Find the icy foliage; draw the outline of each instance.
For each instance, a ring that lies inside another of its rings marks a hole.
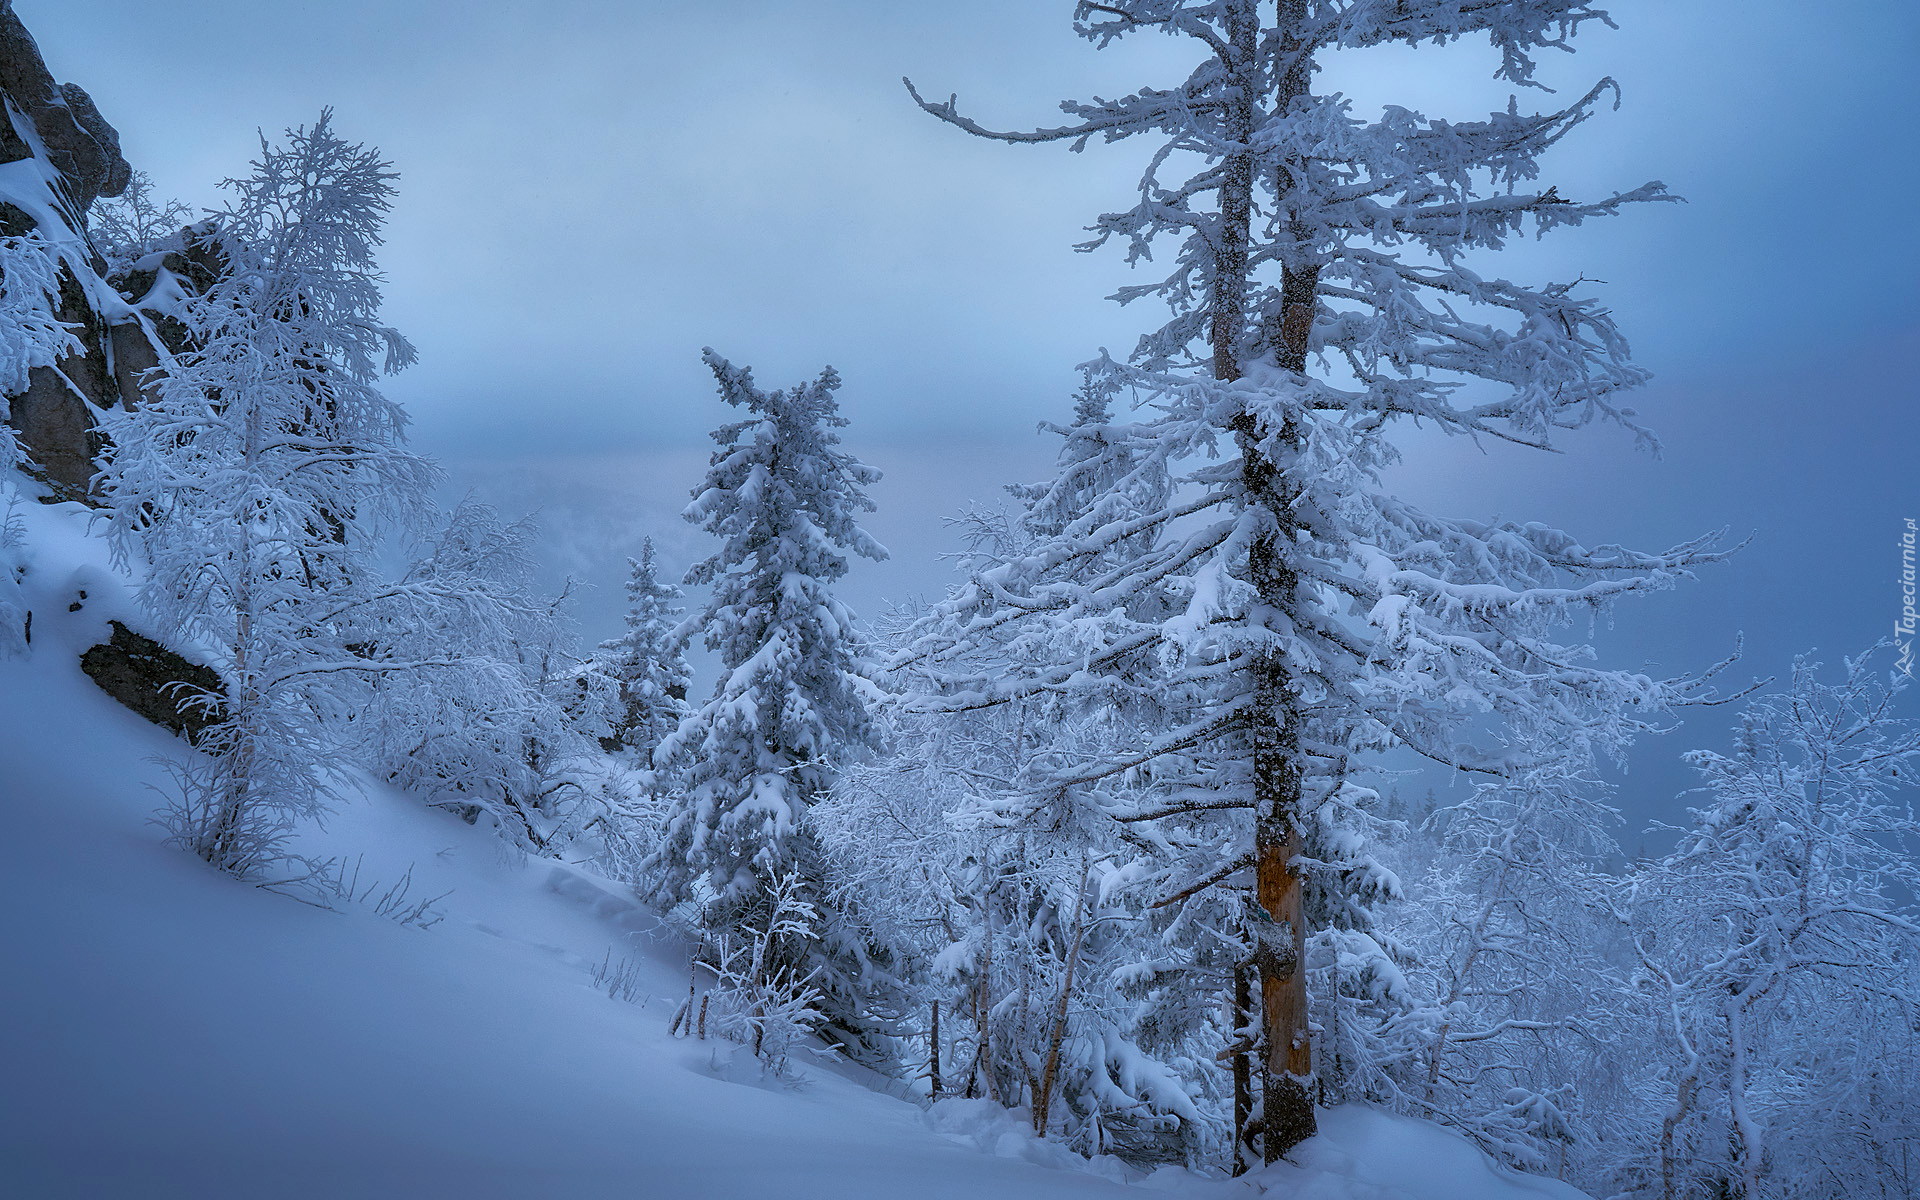
[[[1032,1129],[1089,1155],[1114,1154],[1136,1163],[1203,1162],[1224,1133],[1193,1093],[1219,1081],[1191,1078],[1195,1057],[1208,1058],[1222,1041],[1212,1025],[1165,1027],[1150,1003],[1164,985],[1140,964],[1159,957],[1138,896],[1126,890],[1121,834],[1081,796],[1022,797],[1017,787],[1024,769],[1040,754],[1073,754],[1126,734],[1125,725],[994,709],[957,719],[902,718],[893,731],[895,753],[880,762],[850,768],[834,799],[819,810],[819,827],[831,846],[838,902],[875,942],[900,948],[923,1001],[907,1060],[928,1063],[928,1004],[940,1003],[944,1022],[940,1095],[983,1096],[1025,1112]]]
[[[602,730],[613,684],[565,653],[570,638],[558,599],[542,597],[534,590],[532,545],[537,533],[530,518],[506,524],[490,506],[469,499],[458,505],[401,578],[386,586],[390,597],[465,598],[465,604],[381,605],[360,652],[375,663],[439,661],[435,668],[373,675],[360,749],[377,771],[433,804],[475,819],[483,813],[509,843],[538,854],[556,854],[590,830],[621,824],[629,790],[622,767],[599,762],[594,735]]]
[[[848,551],[877,561],[887,554],[857,523],[857,514],[873,508],[864,491],[880,474],[839,449],[838,377],[830,368],[811,384],[768,393],[755,386],[749,369],[735,367],[709,350],[706,357],[726,402],[751,416],[716,430],[712,465],[684,515],[721,540],[721,549],[689,570],[685,582],[713,587],[705,608],[680,626],[681,642],[698,633],[721,660],[722,675],[711,697],[659,746],[655,759],[689,762],[685,797],[671,815],[663,857],[679,889],[702,875],[724,903],[746,903],[794,863],[808,804],[824,794],[838,765],[872,746],[876,735],[869,708],[879,696],[859,655],[852,613],[830,593],[831,584],[846,573]]]
[[[1788,689],[1750,704],[1731,755],[1699,751],[1688,756],[1705,781],[1707,796],[1673,853],[1635,872],[1626,908],[1639,968],[1636,980],[1653,1009],[1663,1113],[1639,1149],[1659,1167],[1641,1174],[1637,1194],[1671,1197],[1716,1193],[1745,1199],[1874,1195],[1911,1175],[1911,1159],[1920,1143],[1920,1086],[1910,1042],[1920,1019],[1920,920],[1911,900],[1920,884],[1920,826],[1912,812],[1913,779],[1920,770],[1920,724],[1895,712],[1905,681],[1878,651],[1845,663],[1836,682],[1825,682],[1813,661],[1797,662]]]
[[[54,248],[35,232],[23,236],[0,238],[0,478],[4,508],[0,510],[0,659],[25,650],[29,610],[18,594],[20,575],[25,571],[24,534],[14,515],[20,495],[11,481],[13,470],[25,460],[11,424],[9,397],[26,390],[32,369],[53,365],[59,358],[82,349],[72,332],[58,321],[53,309],[63,265]]]
[[[373,386],[381,361],[389,371],[412,361],[407,341],[375,319],[380,298],[373,254],[393,190],[393,174],[375,151],[339,140],[325,112],[313,127],[293,130],[284,148],[266,145],[216,225],[226,272],[181,313],[192,348],[168,361],[148,403],[101,414],[102,426],[116,448],[104,480],[117,559],[141,574],[140,597],[163,637],[210,649],[224,678],[224,694],[188,697],[220,717],[198,742],[204,752],[180,765],[166,823],[176,841],[225,871],[254,875],[280,855],[294,822],[325,812],[328,776],[339,777],[332,732],[359,712],[369,675],[445,664],[446,655],[375,662],[365,654],[366,631],[398,608],[441,623],[478,608],[473,598],[427,587],[386,587],[372,571],[372,537],[379,524],[417,519],[436,472],[400,447],[406,417]]]
[[[1503,724],[1528,723],[1582,752],[1617,753],[1654,715],[1689,696],[1690,684],[1594,667],[1588,648],[1558,632],[1626,596],[1667,588],[1717,556],[1708,537],[1653,554],[1583,542],[1544,524],[1437,517],[1393,495],[1383,476],[1397,458],[1389,433],[1408,422],[1546,448],[1556,430],[1609,421],[1648,441],[1619,396],[1645,379],[1604,305],[1577,281],[1528,286],[1485,276],[1468,264],[1522,233],[1548,234],[1667,195],[1657,182],[1579,202],[1535,185],[1541,158],[1615,90],[1605,79],[1564,108],[1453,123],[1389,105],[1368,119],[1344,96],[1312,92],[1317,55],[1387,43],[1443,43],[1482,33],[1499,49],[1503,77],[1529,83],[1537,50],[1557,48],[1595,11],[1579,2],[1356,4],[1285,0],[1271,11],[1251,0],[1124,0],[1076,6],[1077,30],[1098,46],[1143,32],[1188,38],[1200,62],[1180,85],[1063,106],[1069,123],[1028,133],[994,133],[946,102],[918,101],[927,113],[971,133],[1014,143],[1147,140],[1154,146],[1133,207],[1100,216],[1085,250],[1118,242],[1136,266],[1173,243],[1157,280],[1120,289],[1116,300],[1161,299],[1172,318],[1141,338],[1129,362],[1090,363],[1089,388],[1129,396],[1137,415],[1098,427],[1098,443],[1127,470],[1102,482],[1125,498],[1088,506],[1016,554],[975,565],[969,581],[931,612],[893,667],[916,681],[916,709],[929,714],[1077,698],[1150,701],[1162,709],[1148,736],[1053,762],[1021,782],[1031,796],[1129,781],[1139,792],[1106,808],[1150,854],[1136,875],[1186,956],[1221,955],[1211,977],[1254,969],[1264,998],[1260,1053],[1267,1161],[1313,1129],[1306,1084],[1333,1085],[1327,1055],[1313,1056],[1310,1012],[1328,1012],[1328,988],[1378,1007],[1396,999],[1404,954],[1368,915],[1400,886],[1369,850],[1374,793],[1357,780],[1373,754],[1409,749],[1447,767],[1515,779],[1531,765],[1497,738]]]
[[[742,930],[721,933],[713,961],[717,984],[709,995],[717,1000],[715,1028],[724,1036],[749,1044],[769,1075],[787,1075],[791,1055],[820,1028],[823,994],[813,984],[821,968],[804,971],[795,964],[805,958],[804,947],[820,927],[820,912],[804,897],[805,883],[794,871],[786,871],[769,885],[764,917]]]
[[[17,512],[20,501],[18,489],[11,481],[0,481],[0,660],[22,652],[28,648],[30,611],[20,586],[28,569],[25,528]]]
[[[89,212],[89,234],[107,265],[106,276],[112,278],[127,274],[149,255],[185,249],[184,229],[196,220],[193,211],[182,202],[157,196],[151,178],[143,171],[135,170],[125,191],[118,197],[98,199]]]
[[[1562,1176],[1591,1174],[1599,1145],[1625,1136],[1635,1119],[1627,1068],[1607,1045],[1635,1020],[1636,1006],[1626,994],[1620,939],[1609,912],[1618,881],[1603,869],[1619,856],[1613,833],[1620,821],[1590,761],[1577,749],[1556,744],[1540,727],[1522,725],[1513,732],[1514,749],[1531,761],[1527,769],[1473,788],[1463,799],[1430,807],[1420,833],[1406,840],[1401,857],[1419,866],[1407,901],[1386,917],[1400,939],[1418,949],[1407,972],[1409,986],[1384,1021],[1360,1024],[1353,1034],[1366,1042],[1348,1057],[1357,1072],[1351,1087],[1409,1113],[1454,1126],[1509,1163]]]
[[[10,407],[8,397],[26,391],[32,369],[51,366],[65,355],[81,352],[82,346],[72,332],[58,320],[53,307],[59,293],[63,262],[55,247],[36,231],[21,236],[0,238],[0,471],[9,470],[22,461],[21,451],[8,420]]]
[[[674,633],[683,614],[681,589],[661,579],[652,538],[646,538],[639,560],[629,560],[631,574],[626,586],[629,605],[621,637],[602,643],[594,657],[619,687],[619,709],[613,722],[612,738],[644,764],[651,764],[654,749],[675,729],[686,714],[691,671]]]

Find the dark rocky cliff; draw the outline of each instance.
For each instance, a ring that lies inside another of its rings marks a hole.
[[[0,96],[5,119],[0,121],[0,237],[38,236],[59,259],[59,294],[48,298],[54,316],[72,332],[79,344],[50,364],[33,366],[24,389],[6,397],[6,418],[31,462],[29,470],[64,498],[88,500],[102,445],[96,430],[95,412],[116,404],[138,404],[140,373],[159,364],[161,308],[142,314],[142,301],[156,292],[160,270],[146,272],[137,293],[124,294],[105,279],[107,264],[88,237],[87,212],[97,199],[122,194],[133,175],[121,153],[118,135],[81,86],[56,82],[9,0],[0,0]]]
[[[57,294],[31,297],[41,318],[49,314],[74,336],[62,352],[24,372],[25,387],[0,396],[0,411],[28,460],[21,468],[51,490],[50,500],[98,501],[93,482],[104,446],[95,414],[116,405],[137,406],[144,372],[161,365],[163,346],[182,347],[172,307],[210,282],[219,268],[210,242],[185,230],[177,252],[149,255],[110,279],[107,262],[89,236],[88,211],[98,199],[122,194],[134,177],[114,131],[82,87],[55,81],[9,0],[0,0],[0,214],[0,239],[30,239],[57,264]],[[217,673],[115,621],[109,641],[86,650],[81,667],[103,690],[144,718],[192,738],[220,716],[217,705],[195,701],[221,692]],[[28,613],[22,645],[30,645],[31,617]]]

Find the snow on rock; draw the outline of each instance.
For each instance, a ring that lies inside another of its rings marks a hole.
[[[669,1038],[668,1020],[687,990],[686,955],[622,889],[575,865],[514,857],[488,833],[371,782],[300,846],[308,854],[346,857],[365,886],[409,880],[412,897],[438,896],[442,921],[426,931],[382,918],[366,903],[329,911],[238,883],[163,845],[149,818],[165,775],[152,756],[187,752],[183,743],[114,704],[78,670],[78,656],[119,604],[118,589],[86,571],[105,559],[78,506],[32,507],[23,597],[36,613],[32,646],[0,663],[0,912],[0,1057],[0,1178],[8,1195],[176,1197],[621,1197],[1044,1198],[1127,1194],[1508,1200],[1579,1193],[1498,1171],[1465,1141],[1421,1123],[1350,1107],[1321,1114],[1323,1133],[1287,1163],[1235,1182],[1165,1168],[1144,1179],[1110,1160],[1089,1164],[1027,1134],[1020,1117],[978,1102],[944,1102],[931,1113],[864,1085],[856,1068],[803,1061],[792,1084],[759,1080],[730,1044]],[[635,1001],[617,1001],[592,986],[592,969],[606,961],[631,966]],[[93,585],[81,612],[67,612],[69,590],[83,573]]]
[[[55,83],[34,40],[9,5],[0,5],[0,87],[33,125],[50,158],[68,180],[77,206],[83,209],[97,196],[118,196],[130,182],[132,170],[121,154],[118,133],[103,119],[88,94],[74,83]]]

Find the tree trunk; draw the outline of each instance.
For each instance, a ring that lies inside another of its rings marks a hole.
[[[1729,1035],[1729,1055],[1728,1095],[1733,1137],[1734,1163],[1740,1200],[1758,1200],[1760,1194],[1761,1130],[1748,1105],[1748,1051],[1744,1015],[1744,997],[1736,996],[1729,1006],[1726,1016]]]
[[[1663,1120],[1659,1141],[1659,1151],[1662,1183],[1661,1200],[1677,1200],[1677,1173],[1678,1159],[1675,1148],[1675,1133],[1690,1111],[1698,1075],[1690,1074],[1679,1081],[1675,1104]]]
[[[1034,1102],[1033,1123],[1036,1134],[1042,1137],[1046,1134],[1051,1097],[1056,1079],[1060,1051],[1066,1028],[1071,991],[1088,921],[1087,906],[1087,886],[1090,879],[1090,866],[1083,851],[1083,872],[1076,903],[1074,935],[1065,965],[1064,976],[1057,999],[1049,1033],[1048,1050],[1039,1090]]]
[[[940,1065],[940,1005],[937,999],[932,1001],[931,1010],[932,1014],[930,1036],[930,1099],[938,1101],[942,1088]]]
[[[977,1019],[977,1060],[984,1075],[986,1088],[990,1098],[1003,1106],[1007,1104],[999,1088],[995,1061],[993,1057],[991,1031],[993,1005],[991,991],[993,964],[993,938],[994,868],[991,858],[984,854],[981,859],[983,920],[985,930],[980,981],[976,995]]]
[[[1232,1059],[1233,1080],[1235,1151],[1231,1170],[1234,1176],[1242,1175],[1249,1169],[1254,1146],[1253,1112],[1250,1049],[1235,1049]],[[1231,1008],[1230,1037],[1236,1046],[1251,1036],[1253,1020],[1250,983],[1246,966],[1236,965],[1233,975],[1233,995]]]
[[[1259,18],[1255,0],[1237,0],[1229,14],[1229,47],[1233,59],[1222,64],[1238,84],[1229,97],[1225,134],[1244,148],[1226,158],[1219,194],[1221,219],[1213,248],[1214,272],[1210,297],[1210,337],[1215,378],[1226,383],[1241,378],[1240,343],[1244,330],[1248,286],[1254,156],[1249,144],[1253,135],[1255,101],[1264,89],[1260,86],[1256,59]]]
[[[1254,790],[1256,899],[1262,914],[1254,934],[1265,1033],[1261,1075],[1262,1155],[1269,1164],[1317,1130],[1310,1093],[1312,1058],[1304,968],[1303,882],[1292,863],[1302,852],[1302,786],[1299,702],[1282,647],[1269,644],[1252,655],[1249,667],[1254,702],[1247,724]],[[1246,0],[1228,13],[1229,71],[1238,84],[1229,94],[1225,134],[1247,150],[1228,156],[1220,189],[1221,229],[1215,248],[1211,333],[1215,378],[1227,383],[1240,378],[1246,308],[1254,171],[1253,138],[1255,98],[1266,94],[1257,63],[1259,17],[1256,3]],[[1275,431],[1265,426],[1262,414],[1244,410],[1232,423],[1242,457],[1242,484],[1249,506],[1264,510],[1265,526],[1249,547],[1248,578],[1268,613],[1298,612],[1298,581],[1285,552],[1294,537],[1294,487],[1272,458],[1270,437],[1286,445],[1298,437],[1291,424]],[[1304,374],[1317,286],[1317,269],[1288,270],[1283,279],[1280,366]],[[1305,22],[1305,0],[1278,0],[1284,56],[1274,106],[1282,113],[1306,88],[1311,69],[1304,44],[1291,34]],[[1291,179],[1283,173],[1281,204]]]

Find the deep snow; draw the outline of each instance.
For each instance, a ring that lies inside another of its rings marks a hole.
[[[375,785],[304,839],[307,853],[359,858],[362,884],[412,873],[411,896],[445,893],[443,922],[428,930],[403,927],[361,905],[330,912],[231,881],[163,845],[149,819],[163,774],[151,756],[181,753],[184,744],[117,707],[77,669],[80,651],[105,637],[109,614],[136,621],[79,506],[27,504],[26,600],[35,612],[30,653],[0,662],[0,1055],[0,1193],[24,1197],[629,1197],[1042,1198],[1147,1192],[1180,1196],[1282,1195],[1310,1200],[1578,1200],[1573,1188],[1500,1171],[1467,1142],[1430,1125],[1353,1106],[1322,1113],[1322,1133],[1287,1163],[1240,1181],[1209,1180],[1172,1168],[1143,1179],[1110,1160],[1092,1165],[1025,1134],[1018,1119],[983,1102],[944,1102],[929,1113],[844,1066],[805,1061],[795,1084],[766,1084],[729,1043],[670,1039],[667,1022],[687,985],[684,952],[618,887],[569,864],[512,858],[486,833]],[[593,965],[631,960],[644,1003],[617,1002],[590,985]]]

